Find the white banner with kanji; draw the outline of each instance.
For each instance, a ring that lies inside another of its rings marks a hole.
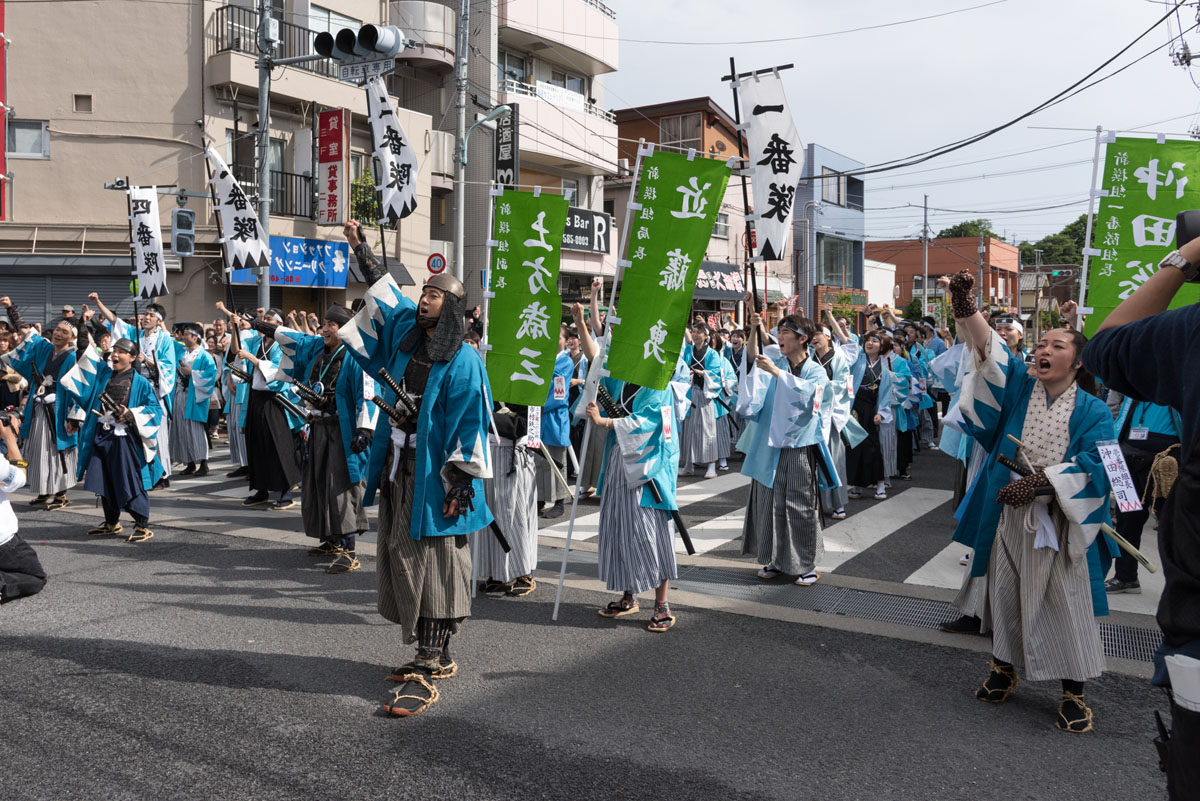
[[[397,117],[383,79],[377,76],[368,81],[366,86],[368,113],[373,139],[376,188],[380,199],[380,218],[394,222],[411,214],[417,208],[416,187],[418,171],[416,153],[407,139]]]
[[[741,109],[748,146],[746,165],[751,171],[755,212],[747,218],[753,221],[757,240],[753,256],[763,261],[777,261],[783,258],[784,246],[794,209],[794,195],[805,165],[804,146],[799,137],[788,107],[783,85],[777,73],[770,72],[739,80]]]
[[[161,228],[156,187],[140,187],[132,186],[127,189],[129,204],[129,220],[134,277],[139,297],[146,298],[168,294],[166,280]]]
[[[232,174],[222,157],[210,145],[205,151],[210,169],[210,180],[214,193],[214,205],[221,225],[226,267],[228,271],[269,266],[270,256],[269,232],[262,230],[254,209],[236,178]]]

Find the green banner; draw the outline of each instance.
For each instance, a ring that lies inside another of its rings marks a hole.
[[[1102,186],[1109,194],[1101,199],[1097,215],[1093,223],[1093,253],[1089,260],[1086,305],[1094,310],[1085,321],[1085,334],[1092,335],[1111,311],[1157,271],[1160,260],[1175,248],[1176,215],[1179,211],[1200,208],[1200,142],[1168,140],[1161,144],[1154,139],[1118,137],[1106,147]],[[1171,304],[1172,308],[1195,303],[1200,295],[1200,285],[1187,285],[1177,294]]]
[[[619,292],[616,315],[621,324],[613,326],[606,367],[614,377],[656,389],[665,389],[675,369],[689,319],[692,297],[698,272],[713,231],[730,173],[727,162],[698,156],[690,161],[684,155],[659,150],[641,161],[641,171],[627,239],[625,270]]]
[[[557,355],[562,308],[558,282],[563,238],[568,205],[563,195],[505,191],[495,197],[491,254],[490,287],[493,294],[487,315],[489,349],[486,355],[487,369],[495,400],[538,407],[545,405]]]

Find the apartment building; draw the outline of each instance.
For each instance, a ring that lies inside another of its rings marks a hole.
[[[1018,273],[1021,256],[1017,247],[993,237],[972,237],[930,239],[928,253],[929,297],[941,296],[934,286],[935,278],[968,269],[977,275],[977,286],[982,286],[983,306],[1015,310],[1019,300]],[[922,294],[924,275],[922,242],[918,239],[874,241],[867,244],[866,253],[869,258],[887,261],[896,264],[896,306],[902,308]]]
[[[48,317],[65,302],[79,307],[91,290],[112,301],[131,294],[126,194],[104,187],[126,177],[134,185],[158,185],[164,234],[177,201],[166,186],[205,192],[207,175],[202,149],[207,141],[218,146],[250,195],[258,193],[255,144],[259,124],[268,125],[272,244],[271,304],[286,308],[322,309],[332,301],[349,302],[366,291],[341,236],[341,217],[374,217],[365,92],[336,78],[336,64],[324,59],[273,70],[269,119],[258,120],[257,32],[264,23],[278,30],[277,58],[311,54],[316,34],[369,24],[395,24],[417,43],[402,52],[387,82],[401,124],[418,157],[417,210],[390,230],[372,232],[373,244],[422,283],[431,254],[452,258],[457,0],[271,0],[265,22],[254,0],[176,4],[117,0],[74,6],[68,15],[53,4],[0,2],[5,33],[16,43],[7,48],[7,190],[0,227],[0,259],[5,289],[19,303]],[[616,172],[615,125],[600,107],[601,75],[616,69],[616,18],[599,0],[488,0],[470,3],[469,123],[503,102],[520,107],[521,182],[572,191],[574,206],[602,212],[601,177]],[[206,199],[190,199],[187,206],[198,213],[196,255],[167,258],[170,295],[159,299],[176,319],[212,320],[214,301],[227,299],[216,220]],[[469,142],[465,199],[465,284],[479,302],[494,159],[494,131],[481,125]],[[343,127],[336,215],[327,214],[315,173],[328,165],[328,147],[318,154],[319,122]],[[596,270],[607,255],[593,248],[563,261],[581,272]],[[253,303],[257,287],[235,286],[234,302]],[[47,58],[47,53],[71,53],[71,58]]]
[[[795,198],[792,236],[799,245],[793,252],[794,291],[798,298],[798,308],[813,316],[823,307],[835,305],[844,310],[848,307],[865,307],[868,295],[864,271],[865,221],[864,213],[865,183],[852,174],[863,167],[863,163],[816,144],[809,144],[806,149],[805,177],[800,181]]]

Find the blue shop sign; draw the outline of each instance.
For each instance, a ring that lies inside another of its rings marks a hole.
[[[271,286],[317,287],[345,289],[347,282],[349,259],[349,243],[293,237],[270,236],[271,258],[269,277]],[[230,282],[236,284],[257,284],[254,269],[234,270]]]

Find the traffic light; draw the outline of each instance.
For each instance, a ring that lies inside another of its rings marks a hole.
[[[323,32],[317,35],[314,42],[314,48],[320,55],[339,61],[343,68],[394,58],[405,48],[406,44],[402,31],[396,26],[379,26],[368,24],[356,31],[346,28],[339,30],[336,35],[329,32]]]
[[[1051,273],[1052,277],[1056,277],[1060,275],[1061,271],[1057,270],[1052,270]]]
[[[172,210],[171,251],[176,255],[182,257],[195,255],[195,211],[185,208],[177,208]]]

